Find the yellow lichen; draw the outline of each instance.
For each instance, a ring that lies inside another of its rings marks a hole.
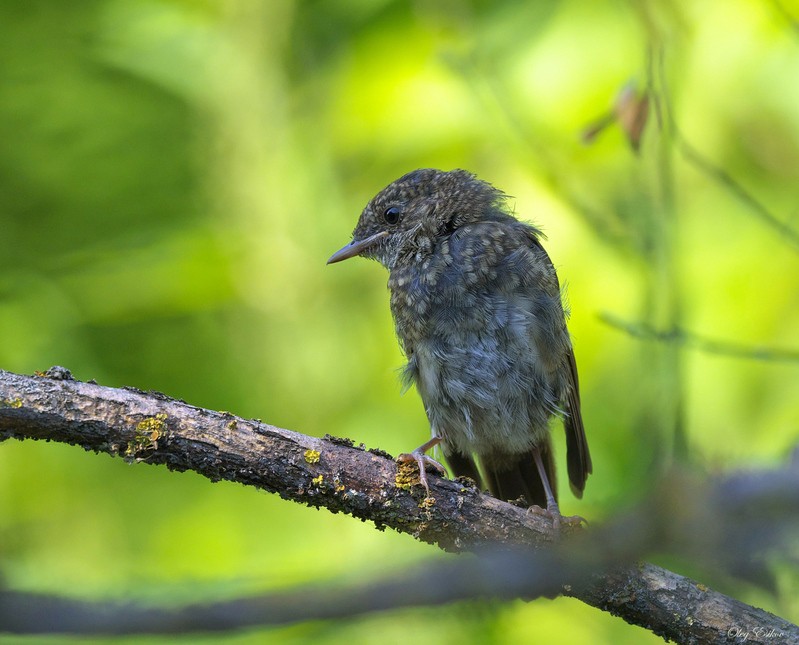
[[[405,490],[410,490],[412,487],[420,484],[419,471],[418,466],[415,461],[411,461],[398,463],[395,479],[395,486],[400,489]]]
[[[232,419],[225,424],[225,426],[227,430],[232,431],[236,429],[237,427],[237,421],[236,419]]]
[[[168,417],[165,413],[159,413],[152,417],[148,417],[139,422],[136,428],[139,433],[149,433],[150,439],[154,441],[161,437],[166,426],[165,422]]]
[[[126,447],[125,454],[128,457],[132,457],[143,451],[150,449],[154,450],[158,448],[158,440],[166,435],[166,420],[169,416],[163,413],[159,413],[154,416],[145,418],[136,425],[136,434],[133,440],[129,441]]]
[[[310,464],[315,464],[319,463],[321,454],[320,452],[312,449],[309,449],[304,452],[304,457],[306,462]]]
[[[17,397],[13,399],[0,399],[0,407],[8,407],[17,409],[22,407],[23,403],[21,399]]]
[[[419,503],[418,508],[425,510],[429,510],[435,505],[436,501],[433,497],[428,495]]]
[[[324,476],[320,475],[312,479],[312,484],[317,487],[321,486],[323,482],[323,477]]]

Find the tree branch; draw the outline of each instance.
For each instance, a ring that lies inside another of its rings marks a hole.
[[[736,358],[767,362],[799,363],[799,351],[762,346],[751,346],[704,337],[679,327],[668,330],[659,330],[648,324],[641,322],[629,322],[609,312],[604,312],[599,315],[599,319],[606,324],[628,334],[632,337],[644,340],[653,340],[685,346],[707,353]]]
[[[147,608],[109,603],[84,603],[57,597],[7,591],[0,595],[0,630],[22,633],[158,633],[235,628],[343,616],[401,606],[438,603],[484,595],[530,598],[562,592],[679,642],[728,643],[732,634],[748,632],[748,643],[776,642],[768,633],[799,637],[799,628],[780,618],[713,591],[689,579],[650,564],[627,565],[669,533],[660,516],[641,513],[645,521],[630,524],[627,518],[592,531],[576,531],[555,541],[549,520],[479,492],[470,483],[430,476],[431,497],[425,499],[413,466],[399,467],[385,452],[353,446],[349,440],[311,437],[226,413],[199,408],[154,392],[111,388],[72,380],[69,371],[55,367],[42,375],[31,377],[0,371],[0,438],[43,439],[78,445],[85,449],[179,470],[193,470],[213,480],[230,480],[274,492],[287,499],[373,521],[379,529],[389,527],[450,551],[483,551],[483,557],[445,562],[411,573],[402,581],[378,582],[333,593],[320,589],[172,609]],[[506,553],[515,546],[537,547],[532,551]]]
[[[63,378],[21,376],[0,370],[0,438],[42,439],[80,446],[84,449],[142,463],[166,465],[170,470],[198,472],[212,481],[229,480],[273,492],[289,500],[373,521],[379,529],[389,527],[450,551],[464,551],[499,542],[542,545],[552,541],[550,521],[480,493],[474,486],[431,476],[432,500],[425,500],[414,464],[400,469],[386,452],[353,445],[350,440],[328,437],[320,439],[272,426],[255,419],[244,419],[228,413],[199,408],[157,392],[145,392],[132,388],[117,389]],[[52,369],[47,374],[60,375]]]

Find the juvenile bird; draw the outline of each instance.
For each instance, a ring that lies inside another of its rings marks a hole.
[[[352,242],[334,254],[328,264],[359,255],[377,260],[389,270],[390,305],[397,335],[408,361],[403,373],[406,384],[416,384],[430,420],[432,439],[401,459],[418,461],[422,483],[427,487],[425,464],[441,467],[424,453],[439,443],[452,472],[486,484],[493,495],[507,501],[524,497],[528,503],[545,508],[558,526],[561,518],[556,499],[555,468],[550,433],[551,417],[563,416],[566,435],[568,473],[572,491],[580,498],[592,466],[581,415],[577,372],[555,268],[540,242],[541,231],[512,217],[502,192],[465,170],[420,169],[409,173],[387,186],[366,205],[354,230]]]

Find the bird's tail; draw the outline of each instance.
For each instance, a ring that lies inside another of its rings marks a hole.
[[[532,451],[519,455],[508,456],[504,459],[493,459],[489,462],[482,461],[481,465],[485,478],[481,477],[473,457],[456,454],[445,454],[447,461],[454,476],[466,476],[475,480],[482,488],[484,483],[494,496],[505,501],[512,501],[524,496],[528,504],[547,508],[547,502],[545,489],[536,467]],[[550,439],[548,436],[538,447],[549,483],[554,496],[557,500],[556,479],[554,457]]]

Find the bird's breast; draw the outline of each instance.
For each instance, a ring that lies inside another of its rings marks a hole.
[[[415,383],[424,403],[434,432],[461,452],[491,453],[492,446],[503,445],[518,451],[528,448],[547,431],[550,416],[557,412],[564,388],[562,365],[568,344],[558,292],[553,296],[524,284],[522,279],[509,278],[502,283],[484,267],[472,272],[469,265],[447,266],[446,262],[431,262],[424,271],[418,265],[392,270],[389,282],[392,309],[398,338],[408,358],[405,376],[408,383]]]

